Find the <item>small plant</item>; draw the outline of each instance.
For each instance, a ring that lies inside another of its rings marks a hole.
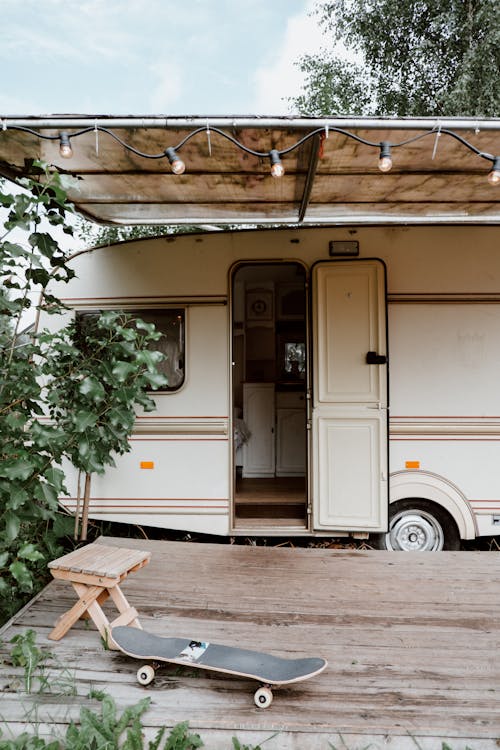
[[[166,741],[163,750],[195,750],[204,746],[204,744],[198,734],[189,734],[189,722],[183,722],[176,725],[172,730]],[[161,739],[162,733],[166,730],[163,727],[158,733],[153,743],[149,743],[149,750],[157,750]]]
[[[10,654],[13,665],[24,668],[24,686],[27,693],[32,693],[33,682],[36,670],[43,666],[51,656],[47,653],[40,650],[36,644],[36,633],[30,629],[24,633],[16,635],[11,639],[10,643],[14,644]]]
[[[261,750],[262,745],[272,739],[279,733],[277,732],[272,735],[264,740],[258,745],[253,745],[241,744],[236,737],[232,737],[233,750]]]
[[[90,697],[100,701],[100,710],[96,712],[82,706],[78,723],[71,722],[63,740],[45,739],[35,734],[24,733],[15,738],[3,739],[0,729],[0,750],[157,750],[161,745],[167,731],[165,726],[159,730],[154,740],[145,745],[143,734],[142,717],[149,707],[150,699],[146,698],[128,708],[120,715],[112,697],[102,692],[91,692]],[[163,750],[196,750],[204,746],[199,735],[190,733],[188,721],[175,725],[162,746]]]
[[[62,750],[59,741],[48,741],[36,735],[31,735],[27,733],[23,733],[17,737],[6,740],[2,738],[2,733],[0,729],[0,750]]]
[[[59,670],[57,678],[54,673],[47,670],[48,663],[52,662],[55,669],[59,667],[57,660],[51,651],[43,651],[36,645],[36,634],[32,629],[13,637],[10,642],[14,644],[10,654],[11,664],[24,668],[24,688],[27,693],[35,693],[34,686],[36,681],[37,688],[36,692],[57,694],[76,695],[76,688],[74,676],[65,667]]]

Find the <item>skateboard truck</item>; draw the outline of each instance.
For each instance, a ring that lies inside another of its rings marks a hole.
[[[161,663],[153,661],[140,667],[137,671],[137,680],[140,685],[146,686],[152,683],[158,670],[163,666]],[[273,700],[273,693],[270,685],[264,684],[256,690],[254,694],[254,702],[258,708],[268,708],[271,704]]]

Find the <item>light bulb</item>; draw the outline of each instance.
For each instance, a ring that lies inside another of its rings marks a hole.
[[[269,153],[271,164],[271,176],[278,178],[283,176],[285,172],[283,165],[281,161],[279,153],[276,149],[272,149]]]
[[[171,170],[175,175],[179,175],[184,173],[185,169],[185,164],[178,156],[174,148],[172,147],[168,147],[165,152],[170,164]]]
[[[62,131],[59,136],[60,143],[59,150],[60,156],[64,158],[71,158],[73,155],[73,151],[71,147],[70,141],[67,131]]]
[[[494,157],[493,164],[487,178],[489,183],[494,186],[500,184],[500,157]]]
[[[391,149],[391,145],[388,141],[384,141],[380,143],[380,155],[378,165],[379,170],[385,173],[391,170],[392,166]]]

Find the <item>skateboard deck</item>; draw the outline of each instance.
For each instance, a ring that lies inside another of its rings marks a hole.
[[[158,636],[137,628],[126,626],[118,626],[112,629],[111,637],[120,650],[132,657],[151,661],[153,665],[146,665],[138,670],[137,676],[140,684],[149,684],[154,677],[155,663],[166,662],[225,673],[259,681],[265,686],[255,693],[255,702],[260,707],[267,707],[273,698],[269,686],[288,684],[308,679],[322,672],[327,666],[326,660],[314,657],[294,659],[278,657],[261,652],[182,638]]]

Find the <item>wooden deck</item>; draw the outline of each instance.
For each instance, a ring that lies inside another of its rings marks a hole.
[[[86,697],[91,687],[108,691],[122,708],[148,695],[153,699],[145,720],[151,737],[159,726],[189,720],[191,729],[199,733],[209,750],[230,750],[232,735],[246,743],[262,741],[276,733],[263,750],[327,750],[331,747],[358,750],[371,743],[371,748],[439,750],[444,738],[453,750],[494,750],[500,735],[500,557],[494,552],[404,553],[167,542],[106,538],[103,543],[152,551],[151,564],[127,578],[122,587],[130,603],[138,610],[142,625],[153,633],[179,635],[269,651],[281,656],[326,656],[330,667],[315,679],[275,690],[275,700],[268,710],[258,710],[253,703],[254,682],[183,668],[166,668],[150,688],[138,686],[134,677],[139,663],[117,652],[104,650],[95,627],[80,620],[57,644],[46,639],[57,617],[72,605],[76,597],[70,586],[55,580],[0,633],[4,641],[0,663],[0,728],[17,734],[36,719],[42,732],[53,731],[60,736],[69,720],[78,718],[80,706],[94,703]],[[9,639],[28,628],[37,630],[39,644],[56,654],[55,678],[66,668],[74,677],[79,696],[19,695],[22,672],[8,663]]]

